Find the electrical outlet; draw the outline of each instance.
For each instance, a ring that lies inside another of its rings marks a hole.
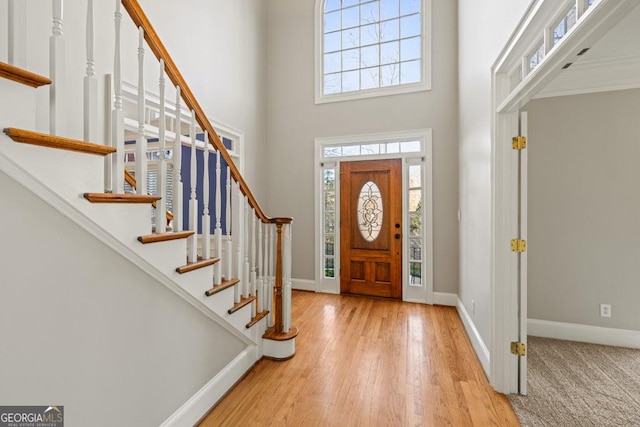
[[[472,315],[475,315],[475,300],[472,299]]]
[[[606,317],[610,318],[612,315],[611,309],[611,305],[609,304],[600,304],[600,316],[602,317]]]

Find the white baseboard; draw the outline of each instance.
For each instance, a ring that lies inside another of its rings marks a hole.
[[[191,426],[196,424],[211,408],[215,403],[219,401],[230,388],[253,366],[257,359],[256,350],[256,346],[249,346],[194,395],[174,413],[161,424],[161,427],[170,427]]]
[[[468,336],[484,370],[487,376],[490,377],[490,352],[483,340],[472,319],[469,315],[461,300],[456,296],[457,303],[456,307],[464,326]]]
[[[615,346],[640,349],[640,331],[627,330],[577,324],[549,321],[534,319],[528,319],[527,325],[528,329],[528,335],[551,338],[605,345]]]
[[[434,292],[433,295],[433,304],[437,305],[454,306],[454,308],[457,304],[458,298],[457,294],[452,293]]]
[[[298,279],[293,278],[291,279],[292,285],[292,289],[308,291],[316,292],[316,284],[314,280]]]

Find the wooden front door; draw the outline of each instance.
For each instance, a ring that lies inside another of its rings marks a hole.
[[[348,293],[402,299],[402,198],[401,159],[346,162],[340,164],[340,207],[341,293]]]

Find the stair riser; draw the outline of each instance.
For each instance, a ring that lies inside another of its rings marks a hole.
[[[0,79],[0,92],[3,100],[11,100],[11,102],[0,102],[0,127],[3,129],[7,127],[20,127],[26,129],[35,129],[36,95],[34,89],[24,85],[4,79]]]
[[[214,266],[208,266],[182,274],[175,272],[175,268],[173,268],[172,279],[182,287],[187,290],[194,288],[204,287],[211,288],[213,281]],[[181,263],[184,264],[184,256]]]
[[[255,302],[251,303],[230,315],[228,314],[227,320],[235,327],[240,330],[248,331],[245,325],[250,322],[254,312],[255,312]]]
[[[75,205],[84,192],[104,192],[104,161],[103,157],[62,150],[53,149],[14,142],[3,133],[0,137],[0,150],[34,177]]]
[[[155,266],[161,272],[172,279],[179,275],[175,271],[176,266],[183,264],[186,256],[186,239],[174,240],[143,245],[139,242],[130,236],[129,239],[124,241],[127,244],[143,258]]]

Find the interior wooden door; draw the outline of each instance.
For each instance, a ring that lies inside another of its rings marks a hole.
[[[341,292],[364,295],[402,299],[402,190],[401,159],[345,162],[340,164],[340,208]]]

